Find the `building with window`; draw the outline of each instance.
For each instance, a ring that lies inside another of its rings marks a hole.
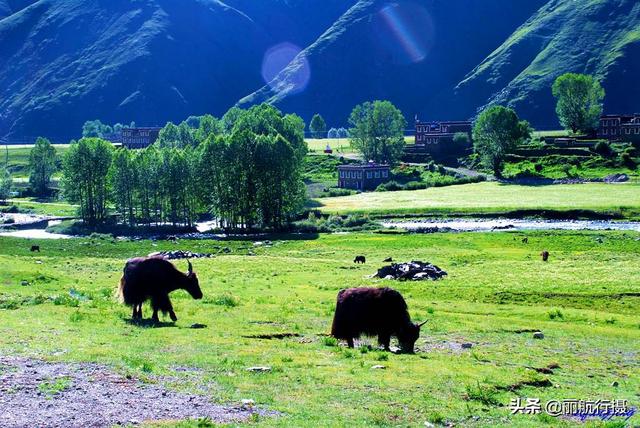
[[[370,162],[368,164],[338,165],[338,187],[363,191],[374,190],[380,185],[390,180],[390,165],[381,165]]]
[[[148,147],[157,141],[161,128],[155,127],[148,127],[144,128],[123,128],[121,139],[122,146],[131,149],[140,149]]]
[[[459,157],[469,154],[472,148],[472,122],[466,121],[422,122],[416,119],[415,126],[415,140],[413,145],[407,145],[405,148],[405,158],[409,161],[413,160],[418,161],[427,155],[436,160],[454,160]],[[466,140],[459,142],[454,142],[454,136],[457,134],[464,134],[467,136]]]
[[[599,138],[607,139],[613,141],[640,142],[640,114],[635,114],[631,115],[605,115],[601,116],[599,124],[598,135]]]

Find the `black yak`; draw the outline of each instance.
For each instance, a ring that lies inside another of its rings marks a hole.
[[[335,313],[332,326],[332,336],[338,339],[346,340],[350,348],[354,347],[354,339],[362,335],[377,336],[379,344],[388,352],[391,336],[397,336],[402,352],[413,353],[415,343],[419,336],[421,326],[427,322],[412,324],[405,300],[398,291],[388,288],[352,288],[342,290],[338,293]]]
[[[360,263],[364,264],[366,263],[366,259],[365,256],[359,255],[360,256],[356,256],[354,260],[354,263]]]
[[[541,255],[543,262],[547,262],[549,258],[549,252],[545,250],[546,251],[542,251],[540,255]]]
[[[30,249],[31,252],[40,252],[40,246],[36,245],[32,245]]]
[[[158,311],[162,311],[164,315],[168,313],[173,321],[177,321],[169,296],[170,292],[180,289],[186,290],[194,299],[201,299],[203,295],[196,275],[193,271],[192,263],[188,260],[188,274],[182,273],[169,261],[161,257],[141,257],[128,260],[124,268],[123,276],[120,282],[119,294],[122,302],[133,307],[133,319],[142,319],[142,305],[146,300],[150,300],[153,311],[152,321],[159,322]]]

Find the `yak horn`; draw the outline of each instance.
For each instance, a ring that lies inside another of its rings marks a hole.
[[[188,273],[191,274],[193,273],[193,267],[189,259],[187,259],[188,265]]]
[[[427,320],[423,321],[423,322],[418,324],[418,327],[422,327],[424,325],[429,321]]]

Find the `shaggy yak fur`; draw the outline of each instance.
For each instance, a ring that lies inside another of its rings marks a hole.
[[[194,299],[201,299],[203,295],[196,275],[190,261],[188,261],[189,269],[187,275],[181,272],[169,261],[161,257],[142,257],[128,260],[124,268],[123,276],[120,282],[119,294],[122,302],[133,307],[133,319],[142,319],[142,305],[145,301],[150,300],[153,311],[152,321],[158,322],[158,311],[162,311],[166,316],[167,312],[173,321],[177,321],[169,296],[171,292],[180,289],[186,290]]]
[[[337,302],[332,328],[332,336],[338,339],[346,340],[350,348],[354,347],[354,339],[364,335],[378,337],[378,341],[388,352],[391,336],[397,336],[402,352],[413,353],[415,343],[419,336],[421,326],[427,321],[420,324],[412,323],[407,308],[406,302],[400,293],[390,288],[352,288],[342,290],[338,293]]]
[[[549,252],[545,250],[546,251],[542,251],[540,255],[541,255],[543,261],[546,262],[548,261],[549,257]]]
[[[360,263],[364,264],[366,263],[366,259],[365,256],[363,256],[359,255],[361,256],[356,256],[354,260],[354,263]]]

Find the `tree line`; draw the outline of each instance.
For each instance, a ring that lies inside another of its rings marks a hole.
[[[189,136],[172,128],[177,125],[165,127],[162,137],[157,143],[143,150],[116,149],[108,142],[99,138],[84,138],[72,143],[63,160],[63,188],[65,197],[71,202],[79,205],[81,217],[86,224],[94,226],[107,222],[112,204],[123,223],[132,226],[142,225],[149,226],[166,224],[192,226],[201,214],[209,212],[218,220],[220,227],[227,229],[282,229],[298,212],[305,201],[305,191],[301,173],[302,161],[307,151],[304,135],[304,121],[296,115],[284,115],[272,106],[260,105],[247,110],[233,109],[220,120],[209,116],[200,118],[197,128],[189,127]]]

